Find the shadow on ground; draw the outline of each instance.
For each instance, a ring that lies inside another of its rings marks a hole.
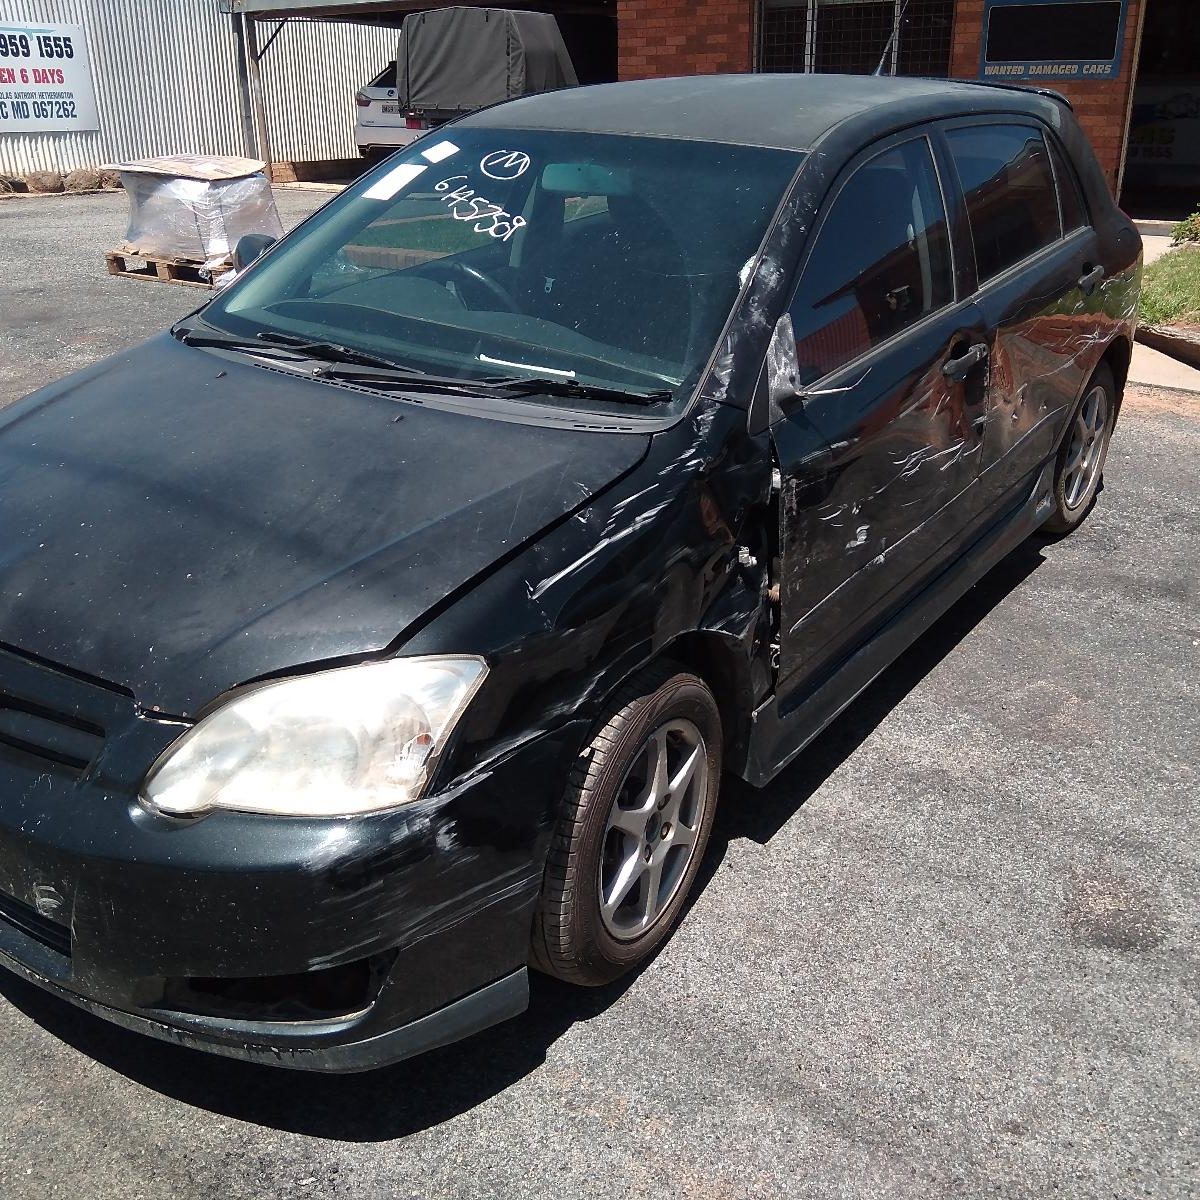
[[[0,995],[57,1038],[130,1079],[184,1103],[260,1125],[322,1138],[359,1142],[392,1140],[442,1123],[489,1099],[543,1064],[548,1048],[573,1025],[589,1020],[615,1003],[638,980],[635,973],[606,988],[581,990],[535,974],[529,1010],[520,1017],[455,1045],[365,1076],[322,1076],[242,1063],[167,1044],[112,1026],[1,972]],[[718,869],[731,842],[744,839],[765,845],[894,708],[957,644],[1044,561],[1038,543],[1030,542],[1011,554],[887,670],[770,787],[757,792],[729,778],[692,904]]]

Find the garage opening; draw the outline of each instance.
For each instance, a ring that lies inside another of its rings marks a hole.
[[[1194,0],[1147,0],[1131,115],[1121,205],[1125,210],[1150,219],[1181,220],[1195,209],[1200,191],[1200,5]]]

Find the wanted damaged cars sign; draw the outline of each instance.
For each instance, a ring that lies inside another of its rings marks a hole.
[[[0,22],[0,134],[97,130],[99,124],[84,27],[79,25],[51,24],[14,25]]]

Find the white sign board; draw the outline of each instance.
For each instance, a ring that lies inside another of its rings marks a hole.
[[[52,24],[7,24],[0,20],[0,134],[97,130],[99,125],[84,27],[79,25]]]

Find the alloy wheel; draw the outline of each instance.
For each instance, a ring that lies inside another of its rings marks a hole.
[[[1073,427],[1067,455],[1063,468],[1063,496],[1067,508],[1076,510],[1089,496],[1102,462],[1108,425],[1109,405],[1107,393],[1103,387],[1097,386],[1089,392],[1080,408]]]
[[[707,745],[698,727],[687,719],[674,719],[657,728],[644,742],[625,777],[608,816],[599,870],[601,919],[609,934],[625,942],[642,936],[655,925],[669,907],[692,862],[710,793]]]

